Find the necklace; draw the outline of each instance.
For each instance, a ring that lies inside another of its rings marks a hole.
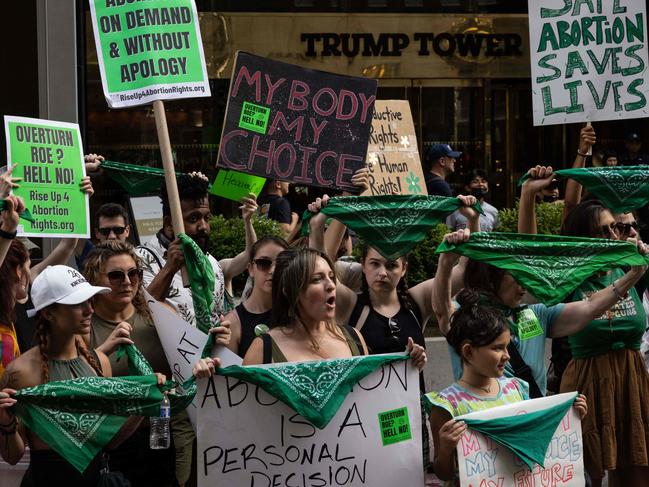
[[[485,387],[477,386],[470,383],[464,379],[460,379],[460,382],[464,382],[464,383],[472,388],[480,390],[488,394],[492,393],[491,392],[491,383],[489,386]]]

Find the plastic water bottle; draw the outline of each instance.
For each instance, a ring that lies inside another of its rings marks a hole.
[[[164,396],[160,406],[160,413],[159,417],[150,417],[150,449],[166,449],[170,447],[170,403],[166,393],[164,393]]]

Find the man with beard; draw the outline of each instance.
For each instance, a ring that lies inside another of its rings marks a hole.
[[[161,195],[163,210],[163,228],[158,231],[155,238],[138,247],[136,251],[141,258],[144,271],[143,280],[148,292],[158,301],[166,301],[175,307],[182,319],[196,327],[196,323],[191,290],[184,287],[180,270],[184,265],[184,259],[179,240],[174,234],[169,203],[165,184],[163,185]],[[204,252],[208,252],[210,227],[209,222],[211,215],[208,193],[209,181],[200,171],[176,177],[185,232]],[[214,297],[215,307],[212,323],[227,311],[224,307],[224,284],[226,276],[234,276],[244,271],[247,261],[244,255],[243,266],[239,265],[240,259],[228,259],[221,264],[213,256],[206,254],[215,272],[215,282]]]
[[[463,194],[475,196],[478,200],[485,214],[479,216],[480,230],[486,232],[493,231],[497,225],[498,221],[498,210],[493,206],[485,201],[485,199],[489,193],[489,185],[486,173],[480,169],[474,169],[465,175],[464,182],[464,189]],[[447,217],[446,224],[450,231],[454,231],[467,228],[467,220],[458,210]]]

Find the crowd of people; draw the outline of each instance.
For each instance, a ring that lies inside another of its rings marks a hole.
[[[649,485],[649,374],[639,348],[648,323],[645,310],[647,266],[641,265],[597,273],[585,280],[564,303],[551,306],[536,302],[508,271],[449,252],[440,255],[436,274],[411,288],[407,287],[408,255],[387,259],[371,241],[363,241],[358,264],[342,258],[351,248],[349,230],[338,220],[329,221],[322,210],[329,202],[327,195],[310,203],[309,237],[297,238],[298,219],[286,200],[287,182],[269,182],[267,217],[279,220],[282,235],[256,235],[251,218],[260,211],[254,194],[240,201],[246,234],[245,250],[235,256],[210,256],[210,208],[208,179],[199,172],[176,177],[185,234],[206,254],[215,276],[210,334],[243,359],[243,365],[319,360],[406,351],[421,374],[424,464],[449,485],[458,485],[455,447],[467,428],[457,415],[565,391],[580,392],[574,406],[582,418],[585,466],[591,485],[599,486],[608,471],[610,485]],[[148,299],[158,301],[193,326],[198,322],[191,289],[183,285],[182,270],[186,263],[180,238],[175,235],[166,187],[162,188],[163,225],[154,238],[135,247],[130,243],[129,213],[113,202],[101,206],[94,216],[94,242],[65,239],[39,263],[33,266],[25,242],[15,236],[24,202],[9,192],[20,182],[8,172],[0,177],[0,197],[5,203],[0,216],[0,354],[0,454],[7,463],[17,464],[29,445],[30,463],[22,485],[96,485],[105,459],[134,486],[191,485],[196,453],[194,432],[186,412],[172,417],[172,449],[153,450],[148,447],[149,425],[145,417],[131,417],[82,475],[15,416],[16,390],[69,378],[127,376],[130,370],[115,354],[121,344],[135,344],[158,374],[159,384],[172,375],[155,328]],[[633,241],[641,255],[649,254],[649,248],[641,242],[634,214],[615,214],[571,180],[566,189],[562,235]],[[459,210],[448,217],[447,243],[467,242],[472,232],[490,232],[498,229],[498,211],[489,204],[488,174],[477,169],[467,172],[459,199]],[[427,324],[438,327],[448,342],[455,382],[441,391],[426,391],[423,376],[426,360],[424,330]],[[551,167],[532,167],[520,195],[518,232],[536,234],[536,203],[555,191],[556,177]],[[430,194],[452,197],[446,177],[453,172],[458,153],[445,144],[430,149],[432,171],[425,177]],[[21,349],[19,337],[27,332],[16,327],[16,307],[29,299],[35,332],[31,348]],[[583,167],[596,138],[593,127],[584,127],[573,167]],[[220,366],[217,358],[203,358],[194,364],[195,377],[208,377]],[[240,300],[232,287],[232,279],[246,271],[250,280]],[[367,187],[368,169],[359,169],[352,179],[360,191]],[[539,331],[522,337],[517,325],[524,319]],[[551,369],[546,370],[546,341],[553,338]],[[79,190],[93,194],[90,178],[83,178]],[[101,163],[101,156],[88,155],[89,170]],[[67,266],[74,257],[78,269]],[[474,210],[478,201],[485,213]]]

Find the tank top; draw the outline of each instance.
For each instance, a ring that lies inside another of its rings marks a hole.
[[[271,310],[263,313],[252,313],[246,309],[243,303],[241,303],[235,308],[241,324],[241,335],[237,354],[241,357],[244,357],[253,340],[256,338],[255,327],[260,324],[270,324]]]
[[[406,348],[409,336],[415,342],[425,348],[425,341],[422,329],[422,315],[416,303],[410,298],[410,309],[402,304],[397,314],[390,318],[383,315],[374,310],[366,295],[359,294],[354,308],[350,316],[349,325],[356,328],[364,307],[369,305],[369,313],[360,331],[367,345],[370,354],[377,354],[403,352]],[[397,325],[391,327],[389,323],[390,320]]]
[[[269,333],[266,333],[261,336],[263,343],[263,363],[265,364],[289,362]],[[357,331],[347,325],[340,328],[353,356],[365,355],[360,338]]]
[[[97,376],[96,371],[80,356],[68,360],[48,359],[49,378],[49,382],[73,379],[82,377]],[[99,364],[99,360],[98,356],[94,350],[89,350],[90,353]]]

